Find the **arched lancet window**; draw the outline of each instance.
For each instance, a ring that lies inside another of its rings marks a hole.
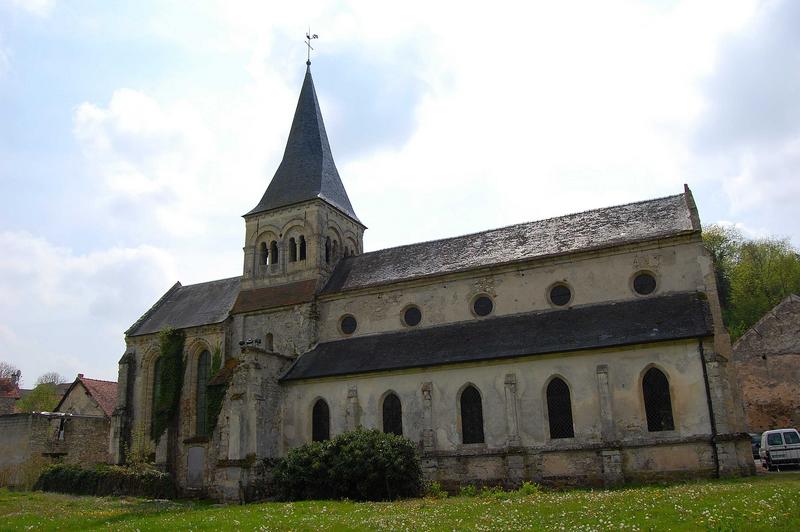
[[[561,378],[554,378],[548,385],[546,390],[548,415],[550,435],[550,439],[563,438],[569,438],[574,437],[574,432],[570,393],[567,385]]]
[[[659,431],[674,430],[674,422],[672,412],[669,383],[664,373],[653,366],[645,374],[642,383],[643,393],[648,427],[648,431],[652,432]]]
[[[330,439],[330,421],[329,408],[324,399],[318,399],[313,407],[312,416],[312,441],[322,441]]]
[[[295,237],[294,239],[293,237],[289,239],[289,262],[296,262],[297,260],[297,247]]]
[[[338,258],[339,249],[338,248],[338,240],[333,240],[332,247],[332,256],[334,260]]]
[[[278,264],[279,255],[278,254],[278,245],[276,241],[272,241],[270,245],[270,264],[273,265]]]
[[[325,246],[325,259],[326,263],[329,263],[331,258],[331,241],[330,237],[326,237]]]
[[[265,338],[265,349],[270,352],[273,351],[274,345],[274,338],[272,333],[266,333]]]
[[[196,382],[197,386],[196,393],[196,433],[199,437],[207,435],[208,420],[207,385],[208,385],[210,369],[210,355],[209,351],[205,350],[199,355],[197,366],[197,377]]]
[[[306,242],[303,234],[299,238],[299,260],[303,261],[306,260]]]
[[[161,371],[162,361],[160,357],[155,360],[153,368],[153,382],[151,406],[151,438],[155,440],[160,435],[155,433],[156,409],[157,411],[158,398],[161,392]]]
[[[384,399],[382,408],[383,412],[383,432],[403,436],[402,417],[402,408],[400,398],[394,393],[389,393]]]
[[[260,255],[259,261],[261,265],[267,265],[269,261],[269,253],[266,242],[261,242],[260,247],[259,255]]]
[[[480,394],[474,386],[470,385],[463,390],[460,399],[462,441],[464,444],[479,443],[484,443],[484,433],[482,407],[482,403]]]

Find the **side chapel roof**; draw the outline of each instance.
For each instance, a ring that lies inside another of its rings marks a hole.
[[[714,333],[707,299],[696,293],[678,293],[670,295],[626,301],[588,305],[566,309],[552,310],[461,322],[413,330],[370,335],[321,343],[312,350],[300,356],[281,380],[285,381],[434,366],[446,364],[472,362],[591,349],[701,337]]]
[[[334,162],[309,66],[306,72],[287,142],[283,158],[266,191],[258,204],[246,216],[318,198],[327,202],[354,220],[360,223],[351,204]]]
[[[178,329],[220,323],[227,318],[239,292],[241,276],[184,286],[178,282],[149,310],[126,331],[126,336],[135,336],[156,333],[168,327]]]
[[[529,222],[456,237],[384,249],[342,259],[322,293],[333,293],[435,275],[445,274],[485,267],[592,250],[691,233],[701,230],[691,192],[687,187],[683,194],[598,209],[542,220]]]

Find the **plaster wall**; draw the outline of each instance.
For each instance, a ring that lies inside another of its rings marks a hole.
[[[358,423],[367,428],[382,428],[382,400],[389,391],[395,392],[402,402],[404,435],[414,441],[423,442],[424,406],[423,383],[431,382],[431,423],[434,430],[434,447],[438,452],[477,449],[501,449],[508,445],[516,423],[520,446],[541,448],[565,448],[603,442],[603,419],[598,381],[598,366],[606,366],[610,392],[612,433],[604,438],[626,443],[652,442],[710,434],[710,424],[701,363],[696,340],[617,349],[533,357],[508,361],[456,366],[290,383],[286,384],[283,436],[286,449],[311,441],[311,409],[318,398],[324,398],[330,407],[332,436],[348,429],[348,415],[353,416],[352,394],[357,393]],[[664,371],[669,379],[675,430],[653,433],[647,431],[641,384],[642,373],[654,365]],[[563,378],[570,387],[575,438],[550,440],[546,409],[546,386],[553,375]],[[469,382],[481,392],[486,444],[461,444],[459,394]],[[515,376],[516,396],[509,398],[506,381],[509,374]]]
[[[97,403],[89,394],[83,385],[79,384],[73,388],[67,396],[62,401],[60,411],[63,412],[77,414],[101,416],[105,416],[105,412],[100,407]]]
[[[572,292],[571,306],[641,298],[632,289],[632,279],[636,273],[645,270],[653,273],[658,281],[654,295],[695,290],[713,293],[712,303],[716,303],[716,287],[708,282],[705,272],[708,260],[699,240],[684,240],[679,243],[663,242],[639,248],[575,256],[514,267],[497,266],[482,272],[473,271],[436,280],[420,280],[399,285],[321,297],[319,305],[320,319],[319,341],[324,342],[346,337],[339,329],[340,317],[350,313],[358,320],[358,328],[351,337],[405,329],[402,319],[403,310],[410,304],[418,305],[422,313],[422,321],[417,328],[476,319],[472,309],[472,302],[479,294],[487,294],[494,299],[493,316],[501,316],[557,308],[548,300],[550,286],[559,282],[568,284]]]

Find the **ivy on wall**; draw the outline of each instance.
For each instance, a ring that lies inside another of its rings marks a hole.
[[[237,359],[227,359],[218,371],[211,372],[213,376],[207,387],[207,399],[208,403],[207,414],[207,419],[208,435],[212,434],[217,424],[227,390],[235,369],[239,362]]]
[[[183,355],[185,336],[184,331],[167,328],[159,333],[160,353],[160,361],[159,366],[160,376],[154,404],[153,423],[153,433],[158,439],[170,423],[178,414],[184,372],[183,363]]]

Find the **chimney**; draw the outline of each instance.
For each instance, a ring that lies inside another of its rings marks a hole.
[[[84,374],[82,373],[78,373],[78,379],[82,379],[84,378]]]

